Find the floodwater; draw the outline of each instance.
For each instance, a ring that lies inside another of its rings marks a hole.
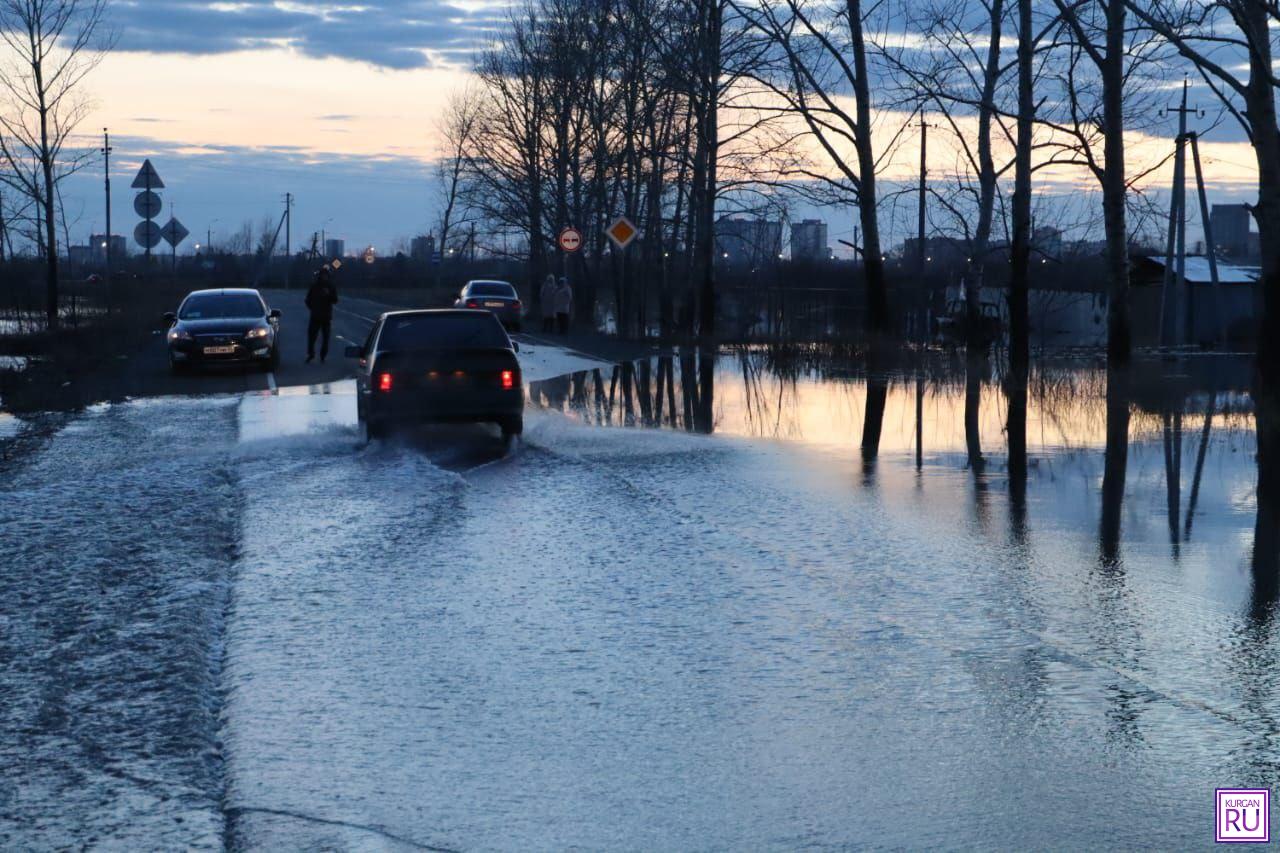
[[[487,427],[430,430],[364,446],[357,437],[350,383],[253,395],[130,402],[85,412],[4,469],[0,498],[0,680],[0,847],[84,846],[279,849],[626,849],[868,847],[1178,848],[1212,843],[1214,787],[1276,786],[1280,747],[1274,510],[1257,496],[1259,447],[1246,361],[1206,358],[1140,364],[1121,377],[1085,361],[1039,365],[1023,385],[997,364],[955,364],[940,354],[876,367],[822,352],[756,349],[594,368],[531,383],[525,441],[508,451]]]

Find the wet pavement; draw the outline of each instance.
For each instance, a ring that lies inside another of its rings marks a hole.
[[[1247,366],[1235,361],[1140,364],[1122,381],[1086,361],[1039,366],[1022,395],[1000,365],[956,366],[941,356],[870,373],[856,363],[758,348],[602,366],[550,351],[536,356],[571,371],[531,382],[525,441],[508,450],[491,427],[432,428],[365,445],[357,438],[351,382],[103,406],[75,418],[9,467],[0,483],[0,540],[14,569],[0,577],[0,694],[17,697],[0,711],[0,847],[92,846],[259,849],[627,849],[865,847],[1181,848],[1211,844],[1213,788],[1275,785],[1279,758],[1275,565],[1258,546],[1257,443]]]

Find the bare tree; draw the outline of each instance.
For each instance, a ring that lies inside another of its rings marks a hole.
[[[87,163],[90,153],[69,154],[63,149],[88,108],[78,87],[100,61],[113,40],[104,23],[106,0],[0,0],[0,34],[8,53],[0,63],[0,152],[7,164],[3,179],[35,202],[42,221],[42,240],[46,262],[46,312],[48,328],[56,329],[58,322],[57,184]]]
[[[443,156],[436,162],[435,173],[442,206],[437,225],[439,248],[442,254],[447,251],[453,227],[469,222],[464,185],[466,174],[466,158],[474,154],[474,140],[480,115],[480,92],[469,87],[451,94],[437,128],[444,144]]]
[[[1150,35],[1129,29],[1126,3],[1103,0],[1053,0],[1061,18],[1061,92],[1067,133],[1073,138],[1071,162],[1085,167],[1095,176],[1101,187],[1108,276],[1107,346],[1109,362],[1124,363],[1130,358],[1132,333],[1129,306],[1129,237],[1126,221],[1127,194],[1137,178],[1126,170],[1126,105],[1143,87],[1143,71],[1154,55]]]
[[[829,5],[809,0],[763,0],[737,8],[776,48],[782,64],[757,76],[790,115],[799,117],[805,131],[822,152],[822,162],[798,162],[784,170],[784,176],[826,185],[832,192],[854,200],[858,208],[862,239],[861,251],[866,285],[867,327],[875,334],[889,331],[887,287],[880,238],[876,181],[880,164],[873,141],[872,106],[866,15],[881,7],[877,3],[865,12],[861,0]],[[852,112],[847,105],[847,93],[853,94]]]
[[[1033,0],[1017,0],[1017,95],[1009,291],[1008,300],[1011,362],[1015,370],[1014,382],[1022,384],[1013,397],[1023,402],[1021,430],[1015,425],[1010,431],[1010,436],[1021,435],[1023,463],[1025,467],[1025,421],[1026,373],[1029,362],[1029,295],[1032,228],[1031,199],[1032,152],[1036,105],[1034,97],[1034,64],[1036,40],[1033,34]],[[1018,409],[1011,405],[1011,425]]]

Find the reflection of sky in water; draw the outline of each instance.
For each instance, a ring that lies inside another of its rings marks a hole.
[[[1127,476],[1121,517],[1125,553],[1163,567],[1170,562],[1209,595],[1238,599],[1249,595],[1248,567],[1255,515],[1256,445],[1247,382],[1247,362],[1226,358],[1195,358],[1180,363],[1140,362],[1133,369]],[[984,531],[1009,531],[1006,423],[1010,408],[998,373],[988,367],[982,374],[977,421],[985,466],[981,474],[971,471],[966,451],[964,364],[939,363],[940,356],[917,377],[910,369],[891,372],[880,441],[880,463],[873,479],[851,474],[851,483],[871,484],[880,492],[885,513],[919,515],[921,523],[943,520]],[[1105,370],[1087,362],[1034,368],[1027,388],[1028,523],[1034,532],[1053,533],[1053,541],[1093,560],[1097,554],[1107,421]],[[717,359],[714,387],[716,435],[776,439],[808,446],[834,460],[856,461],[864,424],[867,384],[858,364],[843,370],[832,360],[780,374],[768,352],[760,349],[723,354]],[[647,418],[640,401],[644,380],[638,366],[631,374],[631,417],[626,416],[626,373],[608,369],[531,385],[531,400],[595,424],[644,424]],[[674,394],[664,391],[663,421],[670,426],[670,399],[674,397],[677,428],[684,424],[682,375],[697,376],[673,362]],[[919,406],[924,470],[914,471]],[[660,367],[655,360],[649,375],[650,394],[656,396]],[[1244,584],[1224,583],[1224,572]],[[649,422],[659,414],[650,406]]]

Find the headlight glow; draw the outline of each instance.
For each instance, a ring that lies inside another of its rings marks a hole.
[[[168,334],[168,341],[189,340],[193,340],[192,335],[187,331],[179,329],[173,329]]]
[[[246,334],[246,339],[255,339],[266,338],[270,332],[269,328],[265,327],[260,327],[249,330]]]

